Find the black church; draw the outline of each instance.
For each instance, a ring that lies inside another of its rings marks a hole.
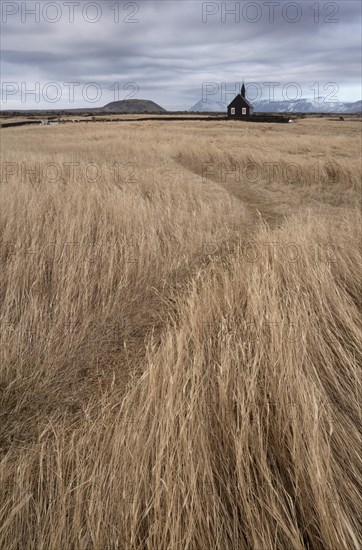
[[[228,106],[228,118],[240,118],[249,117],[253,115],[254,111],[253,107],[250,102],[246,99],[245,94],[245,86],[243,82],[240,94],[238,94]]]

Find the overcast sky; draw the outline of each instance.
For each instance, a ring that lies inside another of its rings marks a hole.
[[[204,2],[200,0],[179,0],[123,2],[101,0],[97,2],[73,1],[9,2],[1,0],[1,49],[2,109],[12,109],[98,107],[117,99],[150,99],[167,109],[187,109],[201,99],[230,101],[235,94],[234,87],[237,82],[255,83],[248,89],[249,99],[288,99],[323,96],[330,100],[351,101],[361,100],[361,4],[359,0],[337,2],[306,0],[296,2],[259,0],[251,2]]]

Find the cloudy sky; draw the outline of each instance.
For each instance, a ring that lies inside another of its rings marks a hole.
[[[2,87],[1,100],[3,109],[66,108],[101,106],[111,101],[130,98],[151,99],[167,109],[187,109],[201,99],[229,102],[235,94],[235,86],[245,78],[246,83],[253,83],[248,92],[250,99],[293,99],[301,97],[317,98],[321,96],[331,100],[354,101],[361,100],[361,5],[359,1],[341,0],[337,2],[306,0],[296,2],[267,0],[220,2],[196,0],[139,0],[135,2],[121,1],[64,1],[16,2],[1,0],[1,71]]]

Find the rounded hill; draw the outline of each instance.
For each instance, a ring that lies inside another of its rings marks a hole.
[[[154,102],[149,100],[137,99],[131,99],[125,100],[112,102],[101,108],[101,112],[114,113],[153,113],[166,112],[166,110]]]

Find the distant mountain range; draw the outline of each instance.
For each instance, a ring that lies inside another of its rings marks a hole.
[[[346,102],[325,102],[323,98],[319,98],[315,101],[303,98],[298,100],[280,101],[270,102],[266,100],[258,100],[252,102],[255,112],[296,113],[344,113],[346,114],[361,113],[362,109],[362,101],[352,102],[354,103]],[[215,112],[226,113],[228,103],[219,101],[205,101],[201,100],[188,110],[191,112]]]
[[[75,116],[80,116],[88,114],[106,114],[155,113],[164,113],[166,110],[151,100],[137,99],[125,100],[112,102],[102,107],[66,109],[52,109],[12,110],[2,110],[1,112],[3,116],[21,115],[26,116],[33,116],[46,115],[57,116],[69,114]]]
[[[22,115],[23,116],[47,116],[74,115],[85,116],[107,114],[128,114],[165,113],[168,111],[151,100],[139,99],[129,99],[120,101],[112,102],[102,107],[67,109],[59,109],[3,110],[0,113],[5,117]],[[265,100],[253,101],[254,111],[261,113],[337,113],[354,114],[362,112],[362,101],[358,101],[353,103],[341,102],[332,103],[326,102],[321,98],[317,98],[317,102],[309,99],[303,99],[287,101],[280,101],[270,102]],[[188,112],[211,113],[227,113],[227,103],[219,101],[205,101],[201,100],[188,110]]]

